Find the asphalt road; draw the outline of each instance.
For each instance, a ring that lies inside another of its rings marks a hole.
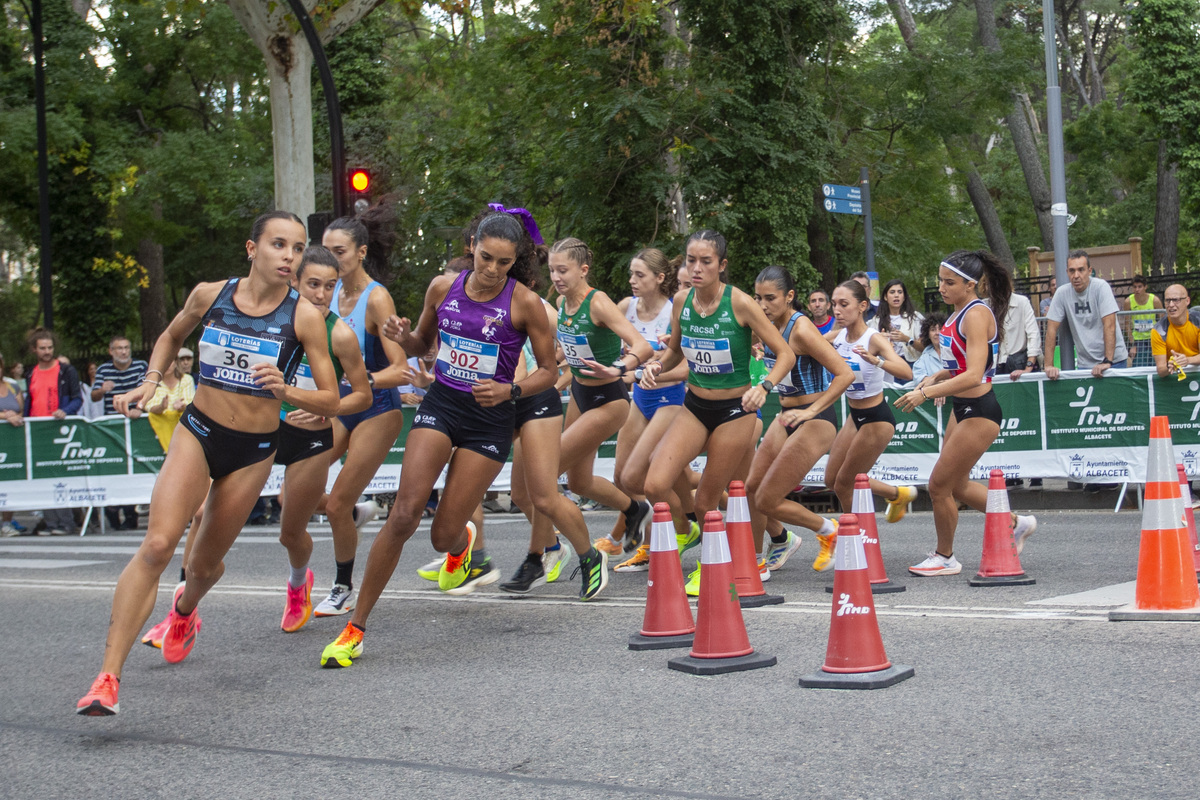
[[[73,707],[97,672],[114,584],[140,536],[0,539],[0,636],[4,673],[0,719],[0,768],[6,797],[104,797],[695,798],[946,798],[977,797],[1192,798],[1197,796],[1200,628],[1191,623],[1109,623],[1104,613],[1133,590],[1140,524],[1137,512],[1040,512],[1040,526],[1021,559],[1037,583],[1031,587],[970,588],[966,580],[978,566],[984,519],[965,513],[956,550],[965,570],[957,577],[920,579],[903,571],[933,547],[931,515],[918,512],[880,531],[889,571],[908,591],[875,598],[890,660],[916,667],[915,678],[877,692],[799,689],[797,680],[824,662],[830,618],[829,574],[812,572],[813,536],[765,588],[786,597],[785,605],[744,611],[752,645],[779,658],[775,668],[716,677],[695,677],[666,669],[666,659],[680,651],[630,652],[624,642],[641,624],[646,574],[615,575],[599,602],[577,603],[578,582],[545,586],[524,599],[503,595],[492,586],[464,599],[443,596],[413,572],[434,553],[419,531],[368,625],[364,656],[348,670],[320,670],[319,653],[343,626],[340,618],[316,620],[293,636],[279,631],[287,564],[270,528],[247,528],[229,556],[224,580],[201,605],[204,627],[192,656],[168,666],[157,651],[136,644],[124,672],[118,717],[78,718]],[[491,515],[484,530],[506,578],[523,555],[528,527],[514,515]],[[332,547],[327,528],[314,524],[317,594],[332,578]],[[161,586],[154,622],[165,612],[177,565]],[[615,515],[588,513],[593,533],[607,532]],[[363,555],[378,524],[366,528]],[[688,570],[700,549],[684,557]]]

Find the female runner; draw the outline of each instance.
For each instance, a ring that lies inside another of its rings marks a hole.
[[[746,486],[753,519],[761,515],[792,525],[803,525],[821,536],[835,532],[834,524],[787,497],[833,443],[837,433],[836,416],[832,406],[853,381],[853,370],[821,334],[815,324],[795,308],[794,282],[789,272],[781,266],[769,266],[756,277],[755,298],[766,315],[779,330],[796,356],[795,366],[774,389],[780,396],[781,409],[757,449]],[[764,559],[767,570],[779,570],[800,544],[800,538],[786,529],[773,537]],[[774,351],[764,345],[764,360],[769,370],[777,360]],[[762,529],[760,523],[753,528],[759,536]],[[761,550],[762,541],[755,544]]]
[[[525,286],[535,266],[534,245],[519,221],[505,212],[486,217],[478,227],[474,251],[474,269],[452,279],[441,275],[431,282],[418,323],[413,329],[408,319],[390,319],[387,333],[413,352],[426,352],[436,339],[441,342],[435,380],[419,406],[406,442],[406,459],[393,509],[371,548],[357,606],[341,635],[321,653],[322,667],[349,667],[362,652],[363,633],[369,615],[393,572],[405,544],[417,527],[433,486],[445,465],[449,464],[443,496],[456,500],[440,502],[431,524],[431,542],[437,551],[450,553],[439,573],[439,588],[445,591],[462,584],[470,568],[473,533],[465,523],[499,472],[511,448],[516,401],[525,393],[535,395],[552,385],[555,356],[552,332],[539,298]],[[605,570],[605,556],[599,552],[582,557],[583,597],[598,590]],[[531,337],[538,367],[519,383],[511,382],[525,336]]]
[[[842,509],[851,509],[856,475],[870,471],[894,435],[895,421],[890,408],[883,400],[884,377],[887,373],[902,382],[911,381],[911,368],[897,352],[886,337],[868,327],[862,316],[870,304],[865,288],[858,281],[849,280],[835,288],[832,299],[834,316],[841,328],[825,335],[852,370],[853,382],[846,391],[849,413],[831,448],[825,474],[825,485],[837,493]],[[912,486],[895,487],[872,478],[870,482],[872,492],[888,500],[887,521],[894,522],[902,518],[917,491]],[[820,550],[813,564],[813,570],[824,571],[833,567],[832,557],[836,543],[836,531],[817,534]]]
[[[629,396],[623,377],[651,356],[652,348],[606,294],[588,286],[587,278],[592,260],[591,250],[580,239],[568,238],[556,242],[550,249],[551,279],[560,295],[557,337],[573,376],[562,441],[561,468],[566,472],[570,491],[624,513],[624,539],[635,540],[651,510],[648,503],[632,499],[607,479],[593,474],[593,464],[599,446],[620,429],[629,412]],[[623,547],[609,536],[596,540],[595,547],[609,555],[621,555]],[[622,341],[629,351],[622,356]]]
[[[305,227],[295,215],[277,210],[256,219],[246,248],[251,265],[248,277],[198,285],[155,345],[143,384],[113,401],[120,413],[142,405],[152,396],[161,376],[190,332],[201,323],[199,386],[176,431],[152,495],[147,533],[138,551],[123,571],[116,588],[101,671],[86,695],[77,704],[77,713],[91,717],[118,713],[118,688],[122,667],[137,634],[153,609],[159,578],[171,559],[189,521],[207,495],[205,511],[186,570],[186,583],[175,591],[162,646],[163,657],[172,664],[183,660],[193,648],[199,624],[198,602],[221,576],[223,559],[249,515],[270,472],[278,438],[280,401],[285,399],[316,414],[333,415],[339,402],[321,313],[289,287],[290,276],[305,247]],[[308,354],[317,391],[300,390],[288,385],[304,352]]]
[[[995,440],[1003,415],[991,385],[1012,287],[1010,272],[989,251],[957,251],[948,256],[939,266],[939,293],[955,311],[941,329],[941,352],[944,370],[922,380],[915,389],[897,399],[895,406],[910,413],[928,399],[951,396],[954,412],[947,424],[942,449],[931,473],[928,488],[933,508],[938,547],[923,561],[909,568],[910,573],[921,576],[954,575],[960,573],[963,565],[953,556],[959,501],[983,513],[987,508],[987,487],[969,481],[970,470]],[[1037,526],[1035,517],[1013,515],[1014,537],[1018,554]],[[991,307],[979,299],[978,287],[983,282]]]
[[[329,306],[357,336],[373,393],[373,404],[365,411],[339,417],[334,427],[334,445],[329,454],[330,465],[345,455],[346,459],[323,505],[332,530],[336,573],[331,590],[313,611],[319,617],[345,614],[354,608],[353,570],[358,541],[358,529],[378,511],[374,503],[356,505],[403,429],[403,411],[397,387],[410,383],[411,375],[404,348],[380,334],[385,323],[396,311],[390,292],[371,275],[385,275],[388,257],[395,235],[391,225],[394,215],[391,204],[382,203],[357,216],[336,219],[326,228],[321,241],[339,260],[340,277]],[[352,389],[342,382],[340,391],[347,395]]]
[[[758,411],[771,390],[791,372],[796,357],[775,326],[749,296],[721,280],[727,266],[725,238],[713,230],[703,230],[690,235],[685,249],[692,287],[679,292],[673,300],[671,336],[660,361],[652,361],[643,368],[643,388],[656,389],[656,378],[685,359],[688,365],[688,386],[683,408],[655,451],[645,482],[646,495],[655,502],[671,502],[672,489],[690,461],[707,450],[710,455],[695,494],[695,512],[698,517],[716,508],[722,493],[732,479],[746,477],[741,467],[753,450]],[[762,383],[750,386],[751,333],[756,334],[771,351],[780,355]]]

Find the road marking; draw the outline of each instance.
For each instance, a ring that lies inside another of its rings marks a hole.
[[[1134,602],[1135,598],[1136,580],[1123,583],[1107,586],[1087,591],[1034,601],[1029,601],[1027,605],[1083,606],[1106,607],[1127,605]]]
[[[56,559],[12,559],[0,558],[0,568],[48,569],[76,567],[110,563],[103,561],[62,560]]]

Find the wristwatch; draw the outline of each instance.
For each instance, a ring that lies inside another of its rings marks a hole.
[[[518,384],[514,383],[510,385],[510,392],[511,390],[510,398],[511,402],[516,403],[522,395],[522,388]]]
[[[372,391],[375,390],[375,379],[372,373],[368,372],[368,382]]]
[[[628,370],[627,364],[622,356],[612,363],[611,366],[619,369],[620,373],[619,377],[624,377]]]
[[[769,379],[763,379],[760,385],[764,390],[768,394],[772,392],[774,385]]]

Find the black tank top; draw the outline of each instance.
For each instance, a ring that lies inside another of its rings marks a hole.
[[[266,362],[278,366],[286,382],[290,383],[304,353],[295,333],[295,310],[300,295],[292,288],[277,308],[263,316],[253,317],[237,309],[232,298],[239,280],[235,278],[228,281],[202,320],[203,330],[199,343],[200,383],[222,390],[259,397],[274,398],[271,392],[257,387],[253,380],[251,369],[255,364]]]

